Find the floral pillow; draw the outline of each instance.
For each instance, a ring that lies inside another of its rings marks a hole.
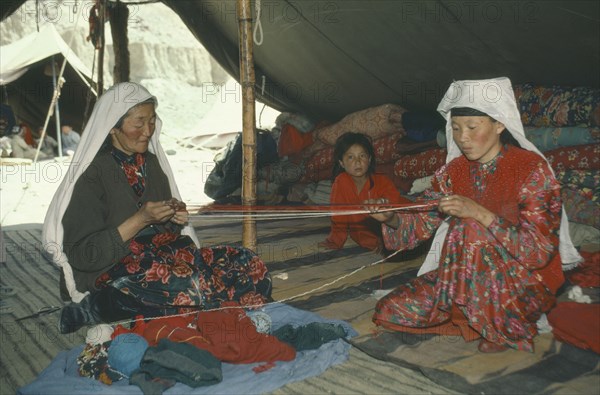
[[[569,169],[562,171],[556,172],[556,178],[563,188],[569,188],[578,191],[580,195],[584,196],[587,199],[593,201],[600,201],[600,170],[573,170]]]
[[[447,153],[445,149],[441,148],[432,149],[416,154],[404,156],[395,162],[394,170],[394,174],[400,177],[414,179],[428,176],[434,174],[436,170],[445,164],[446,157]]]
[[[333,161],[333,147],[325,147],[327,148],[315,152],[306,162],[304,166],[305,171],[304,175],[300,181],[302,183],[317,182],[322,180],[331,179],[332,175]]]
[[[515,85],[514,90],[515,96],[524,126],[600,126],[600,90],[586,87],[567,87],[555,86],[547,87],[530,84]]]
[[[561,189],[561,198],[570,222],[580,223],[591,226],[595,228],[600,228],[600,203],[596,201],[593,201],[576,189],[566,187]]]
[[[373,141],[373,148],[375,153],[376,163],[381,164],[392,163],[401,157],[401,153],[397,149],[397,145],[400,140],[404,137],[402,133],[395,133],[390,135],[382,137]]]
[[[568,169],[575,170],[600,170],[600,144],[587,144],[585,145],[581,145],[568,147],[564,147],[544,152],[544,154],[554,170],[558,172],[564,171]]]
[[[315,130],[315,138],[328,145],[334,145],[338,137],[347,132],[353,132],[362,133],[369,136],[374,140],[391,134],[398,133],[404,136],[407,135],[402,125],[402,115],[406,110],[400,106],[392,104],[387,104],[370,108],[349,114],[337,123],[324,127]]]

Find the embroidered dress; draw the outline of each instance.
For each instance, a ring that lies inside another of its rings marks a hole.
[[[438,212],[401,215],[398,230],[384,226],[384,241],[389,249],[410,249],[431,236],[443,220],[448,220],[449,228],[439,259],[439,267],[399,287],[378,302],[373,319],[377,324],[395,330],[416,333],[436,333],[442,335],[462,335],[467,341],[482,337],[494,343],[529,351],[533,350],[532,339],[537,333],[536,322],[542,313],[548,311],[555,302],[554,294],[563,281],[561,263],[557,247],[561,213],[560,188],[549,167],[537,154],[508,145],[490,162],[483,164],[458,157],[436,173],[430,190],[425,193],[423,199],[438,199],[445,194],[459,194],[472,199],[497,215],[493,223],[487,228],[473,219],[445,218]]]
[[[201,306],[205,309],[219,307],[222,301],[238,301],[243,305],[261,304],[270,300],[271,288],[271,278],[263,261],[253,252],[245,248],[228,246],[220,246],[198,249],[190,237],[180,234],[180,227],[169,222],[165,225],[153,226],[143,230],[129,242],[130,253],[96,280],[96,287],[112,286],[134,296],[145,304],[163,307],[168,306]],[[112,156],[123,170],[132,189],[139,198],[143,196],[146,184],[145,175],[145,154],[127,155],[116,149],[112,149]]]

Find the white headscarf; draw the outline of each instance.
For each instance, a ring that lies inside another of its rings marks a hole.
[[[446,164],[463,154],[453,139],[451,120],[451,109],[458,107],[468,107],[482,112],[504,124],[506,128],[519,143],[523,149],[535,152],[545,159],[544,155],[526,138],[510,80],[504,76],[496,79],[456,81],[452,83],[438,106],[437,110],[446,120],[447,157]],[[573,245],[569,234],[568,219],[563,207],[560,228],[560,237],[559,250],[564,270],[568,270],[581,262],[582,258]],[[418,275],[428,272],[437,268],[441,254],[441,250],[449,225],[444,221],[436,232],[431,249],[419,271]]]
[[[72,270],[66,255],[63,251],[63,244],[64,230],[62,224],[62,219],[71,199],[75,184],[99,151],[108,134],[122,116],[132,107],[149,99],[153,99],[158,106],[156,98],[152,95],[141,85],[130,82],[123,82],[115,85],[105,92],[98,100],[83,132],[80,142],[65,176],[54,196],[47,211],[43,228],[42,238],[45,251],[50,255],[54,263],[61,267],[63,271],[68,292],[73,301],[78,302],[88,293],[80,293],[76,288]],[[181,199],[170,165],[159,141],[159,137],[162,125],[161,119],[157,116],[155,131],[150,141],[149,151],[156,155],[162,169],[168,178],[172,196]],[[190,236],[195,243],[200,245],[192,227],[188,225],[181,232]]]

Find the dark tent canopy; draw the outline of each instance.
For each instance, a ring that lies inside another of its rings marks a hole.
[[[395,103],[414,110],[434,110],[452,80],[489,78],[506,75],[515,83],[599,87],[600,80],[600,1],[561,1],[545,0],[523,1],[452,1],[430,0],[417,1],[389,0],[358,1],[346,0],[320,1],[263,0],[261,8],[262,46],[254,45],[257,97],[279,110],[298,111],[334,120],[354,111],[385,103]],[[206,1],[162,0],[176,12],[207,49],[227,71],[237,78],[239,74],[238,33],[235,1]]]
[[[377,0],[365,1],[343,0],[262,0],[260,23],[262,30],[262,45],[254,45],[257,98],[281,111],[293,111],[334,120],[354,111],[385,103],[394,103],[413,110],[433,110],[452,80],[507,76],[515,83],[529,83],[549,85],[600,87],[600,2],[596,0],[523,0],[507,1]],[[235,0],[162,0],[173,9],[212,55],[228,72],[239,80],[238,26]],[[2,18],[14,12],[23,1],[2,1]],[[143,7],[144,0],[120,0]]]

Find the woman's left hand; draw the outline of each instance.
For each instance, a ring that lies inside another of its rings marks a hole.
[[[387,198],[379,198],[377,199],[370,199],[363,201],[364,208],[370,212],[370,216],[380,222],[385,223],[391,220],[395,215],[395,213],[391,211],[384,211],[380,212],[379,209],[382,208],[387,208],[382,205],[389,203]]]
[[[471,199],[461,195],[449,195],[441,198],[438,205],[438,211],[451,216],[463,219],[473,218],[486,227],[488,227],[493,221],[495,217],[495,214]]]
[[[187,210],[183,210],[181,211],[176,211],[174,215],[170,220],[171,221],[179,225],[183,225],[187,224],[189,216],[189,214]]]

